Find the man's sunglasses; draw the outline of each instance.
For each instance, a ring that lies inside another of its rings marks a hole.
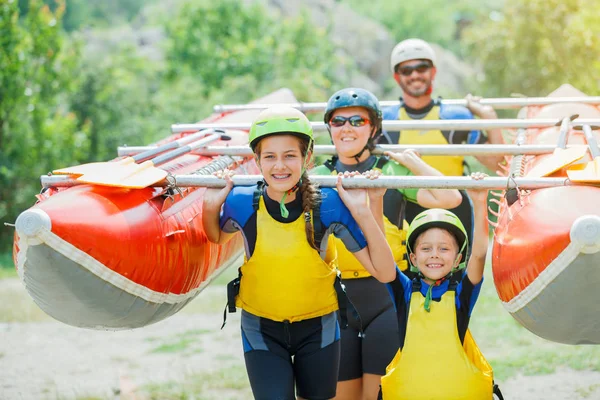
[[[352,127],[361,127],[371,122],[370,120],[359,115],[354,115],[349,117],[337,116],[333,117],[330,121],[329,124],[334,127],[341,127],[348,121]]]
[[[424,73],[429,70],[432,66],[431,64],[426,62],[423,62],[418,64],[411,66],[396,67],[396,72],[404,76],[410,76],[415,70],[419,73]]]

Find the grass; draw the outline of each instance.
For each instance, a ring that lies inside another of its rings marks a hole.
[[[237,364],[233,364],[223,368],[194,373],[184,376],[180,382],[173,381],[157,384],[153,384],[142,387],[140,391],[143,397],[152,400],[225,400],[229,399],[234,400],[252,398],[248,380],[244,366]]]
[[[198,330],[190,330],[174,336],[170,338],[151,350],[149,351],[152,353],[173,353],[186,351],[186,354],[190,354],[189,350],[197,341],[200,335],[210,333],[213,331],[196,329]],[[145,340],[151,341],[162,340],[162,338],[149,338]],[[195,353],[202,352],[202,349],[195,349],[191,352]]]

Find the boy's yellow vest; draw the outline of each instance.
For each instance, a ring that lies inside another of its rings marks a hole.
[[[338,302],[334,287],[334,282],[336,278],[335,257],[329,264],[324,261],[316,250],[309,246],[305,232],[305,222],[302,215],[291,223],[282,223],[272,218],[266,210],[263,197],[261,195],[256,217],[257,232],[254,252],[241,268],[240,291],[235,305],[257,316],[280,322],[285,321],[295,322],[328,314],[338,309]]]
[[[439,302],[431,301],[429,313],[424,308],[425,297],[418,291],[413,293],[410,304],[404,348],[399,350],[386,370],[386,374],[381,381],[383,400],[492,400],[493,376],[492,369],[480,351],[468,329],[462,346],[459,337],[456,320],[455,291],[450,290],[444,294]]]
[[[417,130],[402,130],[399,137],[399,144],[406,145],[426,144],[439,145],[449,143],[440,130],[421,131]],[[463,176],[463,157],[459,156],[423,156],[422,159],[428,164],[447,176]],[[422,120],[440,120],[440,106],[435,104],[430,111]],[[408,115],[404,107],[400,107],[398,115],[398,120],[413,120]]]

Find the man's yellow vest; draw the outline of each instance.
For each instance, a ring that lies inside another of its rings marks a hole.
[[[417,130],[402,130],[399,136],[399,140],[398,144],[405,145],[430,144],[434,145],[449,144],[443,134],[440,130],[421,131]],[[447,176],[463,176],[463,162],[464,158],[461,156],[423,156],[422,159],[428,164]],[[434,105],[427,115],[422,120],[440,120],[440,105]],[[398,115],[398,120],[413,120],[406,112],[405,107],[400,107]]]

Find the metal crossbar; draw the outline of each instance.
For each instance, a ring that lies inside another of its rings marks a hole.
[[[556,149],[556,145],[464,145],[460,144],[436,145],[377,145],[372,152],[374,154],[381,154],[386,151],[400,152],[408,149],[412,149],[423,155],[520,155],[524,154],[535,155],[550,154]],[[207,146],[196,151],[193,153],[208,156],[224,155],[247,156],[251,156],[253,153],[249,146]],[[129,156],[153,149],[153,146],[118,147],[118,156]],[[314,155],[333,155],[337,154],[335,146],[331,145],[316,145],[314,148]],[[568,147],[584,146],[582,144]]]
[[[587,96],[583,97],[554,97],[506,98],[494,98],[482,99],[478,102],[483,105],[488,105],[498,109],[510,109],[519,108],[527,106],[539,106],[562,103],[580,103],[597,105],[600,104],[600,96]],[[271,107],[277,105],[284,105],[296,108],[304,112],[315,112],[324,111],[327,103],[323,102],[296,102],[298,103],[276,104],[234,104],[230,105],[224,104],[214,106],[213,110],[218,113],[249,110],[259,110]],[[441,102],[446,105],[456,105],[467,106],[467,101],[462,99],[443,99]],[[398,100],[380,101],[381,107],[400,105]]]
[[[507,128],[544,128],[557,125],[557,118],[551,119],[488,119],[446,120],[421,120],[399,121],[383,121],[383,128],[389,131],[408,130],[461,130],[465,131],[486,129]],[[171,124],[171,129],[173,133],[189,132],[194,132],[199,130],[212,128],[217,129],[228,129],[249,130],[252,123],[233,123],[224,122],[220,123]],[[596,125],[600,125],[600,119],[579,119],[575,121],[579,124]],[[327,131],[327,126],[322,122],[311,122],[314,131]]]
[[[571,181],[567,178],[522,178],[488,177],[482,180],[475,180],[468,177],[406,176],[402,177],[392,176],[382,176],[377,179],[371,180],[361,176],[343,179],[343,188],[386,188],[390,189],[411,188],[444,189],[470,189],[474,188],[487,189],[508,189],[512,188],[527,189],[537,189],[562,186],[583,185]],[[225,181],[215,176],[183,175],[173,175],[154,186],[170,186],[175,185],[181,187],[204,187],[217,188],[225,186]],[[67,176],[49,176],[45,175],[41,177],[42,187],[68,187],[83,184],[78,181]],[[235,175],[233,179],[234,185],[245,186],[251,186],[264,179],[259,175]],[[317,176],[310,176],[310,180],[322,187],[336,187],[337,176]]]

